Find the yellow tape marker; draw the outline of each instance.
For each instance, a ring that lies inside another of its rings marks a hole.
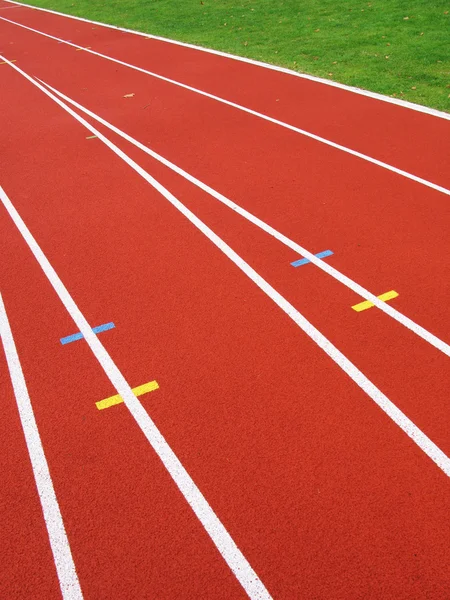
[[[77,48],[76,51],[81,51],[89,49],[91,49],[91,47],[86,47],[84,48]]]
[[[368,309],[375,305],[369,301],[365,301],[352,306],[352,309],[358,312]],[[397,292],[393,290],[385,293],[377,297],[382,301],[387,301],[399,296]]]
[[[98,137],[95,135],[91,135],[93,136],[87,136],[86,139],[88,140],[93,139]]]
[[[152,391],[159,389],[159,385],[156,381],[152,381],[132,389],[132,391],[137,397]],[[123,399],[120,395],[116,395],[97,402],[96,403],[98,410],[102,410],[114,405],[118,404],[123,403]]]
[[[15,58],[14,60],[8,61],[12,63],[13,63],[17,62]],[[0,62],[0,65],[7,64],[9,63],[6,62]]]

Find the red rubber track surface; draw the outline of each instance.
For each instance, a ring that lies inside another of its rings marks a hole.
[[[102,53],[222,97],[362,152],[438,184],[449,187],[450,181],[448,166],[450,122],[334,87],[200,51],[55,15],[17,6],[1,15],[9,19]]]
[[[91,133],[7,65],[0,66],[1,174],[0,182],[92,327],[112,320],[117,328],[99,335],[132,387],[156,378],[161,389],[141,398],[142,403],[274,598],[446,598],[448,589],[449,494],[447,477],[288,317],[172,206],[98,140],[85,140]],[[126,131],[314,252],[332,248],[331,264],[375,293],[398,290],[395,307],[448,342],[448,198],[443,194],[239,111],[0,21],[0,51],[25,71],[44,80]],[[5,210],[1,209],[0,288],[7,309],[85,598],[241,598],[244,593],[124,406],[98,412],[94,402],[116,393],[83,340],[63,347],[58,339],[77,330]],[[104,128],[103,132],[188,206],[311,321],[448,455],[449,451],[448,358],[376,308],[359,314],[350,309],[360,298],[313,265],[292,269],[294,253],[218,202]],[[18,7],[5,14],[31,26],[136,63],[138,52],[147,69],[156,56],[165,75],[190,78],[187,82],[268,113],[268,89],[290,102],[271,108],[271,114],[369,154],[445,185],[442,151],[447,121],[242,63]],[[10,598],[58,598],[60,594],[6,366],[0,369],[5,409],[1,453],[5,479],[2,538],[7,560],[0,596]],[[318,108],[333,91],[345,130]],[[390,138],[403,118],[422,144],[419,152],[401,126],[391,144]],[[298,111],[298,98],[316,109]],[[248,86],[248,69],[255,75]]]

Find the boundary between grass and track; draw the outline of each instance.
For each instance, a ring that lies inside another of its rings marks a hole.
[[[289,75],[337,88],[374,99],[396,105],[443,119],[450,120],[450,114],[442,111],[403,100],[389,97],[378,93],[307,74],[297,72],[287,68],[244,57],[205,47],[130,29],[71,15],[57,11],[18,2],[15,0],[5,0],[3,1],[33,10],[37,10],[81,21],[95,25],[117,30],[136,35],[212,54],[261,67],[267,69],[277,71]]]
[[[10,66],[14,69],[96,136],[120,158],[164,197],[221,251],[251,280],[322,350],[344,371],[362,391],[366,393],[397,426],[450,478],[450,458],[425,434],[335,346],[292,305],[227,244],[168,190],[104,135],[43,86],[11,62]],[[38,260],[45,265],[45,272],[81,332],[119,394],[144,433],[148,430],[147,438],[155,449],[180,489],[241,584],[246,589],[240,578],[245,573],[244,581],[248,586],[257,584],[249,577],[250,566],[197,488],[197,492],[223,530],[218,537],[215,529],[213,536],[207,526],[209,522],[201,511],[197,513],[197,506],[190,503],[188,498],[191,491],[184,480],[189,476],[143,407],[134,395],[131,388],[81,313],[11,202],[0,186],[0,198],[11,217]],[[222,537],[226,535],[227,544],[233,543],[232,552],[226,547],[232,556],[237,552],[248,571],[236,572],[224,555]],[[163,451],[158,452],[158,442],[161,437],[164,444]],[[175,471],[178,464],[182,472],[182,476]],[[264,593],[268,594],[263,585],[258,579]],[[190,479],[190,485],[195,486],[194,482]],[[253,598],[267,597],[257,595]],[[183,480],[178,482],[176,476]],[[165,460],[170,463],[167,467]]]
[[[22,368],[2,297],[0,292],[0,337],[2,341],[21,423],[44,518],[62,596],[64,600],[84,600],[59,505],[54,488],[31,402]]]
[[[274,118],[239,104],[221,97],[199,89],[148,70],[95,51],[90,48],[81,46],[74,43],[0,16],[0,20],[4,21],[56,41],[84,51],[89,54],[97,56],[139,72],[146,74],[160,80],[195,93],[259,118],[263,120],[277,125],[328,146],[361,159],[421,184],[432,189],[450,196],[450,190],[444,187],[365,154],[352,149],[280,120]]]

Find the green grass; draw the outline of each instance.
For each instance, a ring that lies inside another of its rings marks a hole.
[[[374,0],[370,2],[353,0],[62,0],[28,0],[29,4],[53,9],[67,13],[200,45],[283,66],[301,72],[311,74],[450,112],[450,0]]]

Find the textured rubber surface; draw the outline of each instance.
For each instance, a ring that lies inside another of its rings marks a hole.
[[[141,401],[274,598],[446,598],[448,594],[449,485],[448,479],[374,403],[234,265],[162,197],[88,131],[7,65],[0,65],[1,184],[91,325],[114,322],[115,328],[101,334],[104,345],[134,388],[156,378],[160,388]],[[448,342],[448,197],[394,174],[200,96],[0,21],[0,53],[142,141],[316,253],[328,247],[335,253],[326,260],[378,295],[394,288],[399,294],[392,304]],[[240,598],[246,596],[123,405],[98,412],[94,403],[115,393],[83,340],[63,347],[58,340],[75,332],[72,322],[3,207],[0,211],[0,289],[7,309],[85,598]],[[100,130],[187,205],[313,323],[445,452],[449,454],[448,358],[377,309],[357,313],[350,308],[361,298],[310,264],[296,270],[289,264],[298,257],[277,241],[109,131]],[[185,81],[304,127],[448,186],[444,147],[448,140],[447,122],[361,97],[223,59],[17,7],[5,14],[33,27]],[[0,591],[4,598],[60,598],[60,594],[4,359],[0,366],[4,407],[0,454],[4,467],[2,544],[7,551]],[[271,94],[281,100],[270,106]]]

